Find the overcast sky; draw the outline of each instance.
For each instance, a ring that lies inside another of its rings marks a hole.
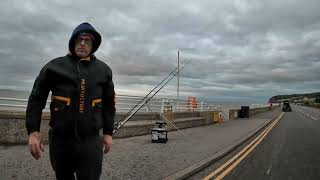
[[[107,63],[113,70],[115,87],[117,94],[144,95],[174,69],[177,64],[177,51],[180,50],[180,57],[181,63],[191,59],[190,64],[186,65],[181,74],[180,85],[180,95],[185,96],[191,95],[219,101],[265,102],[273,95],[283,94],[317,92],[320,87],[320,0],[270,0],[266,1],[232,0],[217,0],[185,1],[169,0],[109,1],[103,0],[97,1],[79,0],[75,1],[57,0],[1,0],[0,23],[0,89],[31,90],[34,81],[43,65],[55,57],[64,56],[67,52],[68,42],[72,31],[79,24],[86,21],[92,24],[102,35],[102,43],[95,56]],[[176,96],[176,78],[161,93]]]

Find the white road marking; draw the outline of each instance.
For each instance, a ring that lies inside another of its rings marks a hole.
[[[302,111],[300,111],[302,110],[297,108],[300,112],[309,117],[315,120],[319,120],[318,119]]]

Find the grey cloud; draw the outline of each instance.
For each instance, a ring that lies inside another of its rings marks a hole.
[[[276,0],[268,1],[215,1],[207,0],[199,2],[191,1],[162,1],[156,2],[145,0],[137,2],[131,1],[97,1],[88,5],[86,1],[64,1],[60,0],[50,1],[7,1],[0,2],[2,9],[0,19],[0,53],[1,57],[0,76],[0,83],[1,87],[31,88],[34,79],[44,64],[55,57],[65,55],[67,51],[67,44],[72,31],[81,22],[90,21],[101,34],[103,39],[100,49],[95,53],[100,59],[109,64],[113,71],[116,88],[120,91],[134,94],[146,92],[154,86],[176,67],[177,55],[179,49],[182,63],[189,59],[192,61],[181,71],[181,88],[182,94],[197,94],[197,96],[219,98],[265,101],[270,95],[318,91],[320,81],[318,77],[320,64],[320,23],[319,2],[315,0],[303,1]],[[162,91],[174,96],[176,89],[176,80],[174,80]]]

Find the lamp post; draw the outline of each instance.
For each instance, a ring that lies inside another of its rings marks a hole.
[[[179,78],[180,74],[179,76],[180,72],[178,72],[177,77],[177,106],[179,106]],[[178,53],[178,71],[180,69],[179,56],[179,50]]]

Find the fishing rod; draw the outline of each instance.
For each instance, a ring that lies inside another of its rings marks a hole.
[[[183,64],[179,69],[177,67],[174,72],[175,72],[171,78],[164,84],[149,98],[145,101],[143,102],[145,103],[140,104],[140,106],[132,113],[122,121],[123,120],[118,121],[115,125],[115,127],[113,133],[113,134],[117,132],[124,123],[125,123],[137,112],[147,103],[166,85],[171,81],[171,79],[177,75],[180,71],[187,63]],[[157,86],[158,88],[160,84],[161,85],[163,81],[158,85]],[[139,105],[139,103],[141,103],[141,101],[140,101],[135,107]],[[154,91],[152,91],[148,94],[149,95]],[[133,109],[129,111],[133,111],[134,108],[131,108]],[[147,95],[146,97],[144,99],[148,97]],[[166,80],[167,78],[167,77],[165,78]],[[188,63],[190,62],[189,60]],[[171,76],[167,76],[169,77]],[[156,89],[155,87],[154,89]]]
[[[115,127],[113,133],[113,134],[117,132],[123,125],[125,123],[134,115],[147,103],[165,86],[183,69],[185,65],[189,63],[191,61],[189,60],[179,68],[178,67],[176,68],[166,77],[154,88],[137,104],[131,109],[127,115],[131,112],[131,114],[125,118],[124,118],[125,116],[120,120],[116,123],[115,122]],[[164,82],[165,82],[152,96],[148,98],[149,95],[157,88],[163,83]],[[143,101],[144,101],[136,110],[134,110],[135,108]],[[168,81],[167,79],[172,75],[172,76]],[[132,113],[133,109],[134,111]],[[164,81],[167,80],[166,82]],[[147,97],[147,100],[144,99],[146,99]]]
[[[129,111],[123,116],[122,117],[120,120],[115,123],[116,125],[120,123],[119,122],[123,121],[125,117],[129,115],[135,108],[149,96],[153,91],[157,88],[169,77],[179,68],[177,66],[175,69],[170,72],[170,74],[169,74],[156,86],[142,99]]]
[[[156,91],[147,101],[146,103],[154,97],[158,92],[172,80],[175,76],[176,75],[180,72],[181,68],[182,70],[183,68],[184,67],[186,63],[184,64],[183,64],[179,70],[168,80],[165,84],[161,86],[161,88]]]
[[[126,115],[125,115],[116,123],[114,124],[117,124],[123,120],[124,120],[124,118],[130,114],[135,108],[149,96],[153,91],[157,88],[169,77],[179,68],[177,66],[175,69],[171,71],[171,73],[164,78],[161,82],[150,91],[149,92],[145,97],[144,95],[144,98],[139,101],[131,110],[126,113]]]

